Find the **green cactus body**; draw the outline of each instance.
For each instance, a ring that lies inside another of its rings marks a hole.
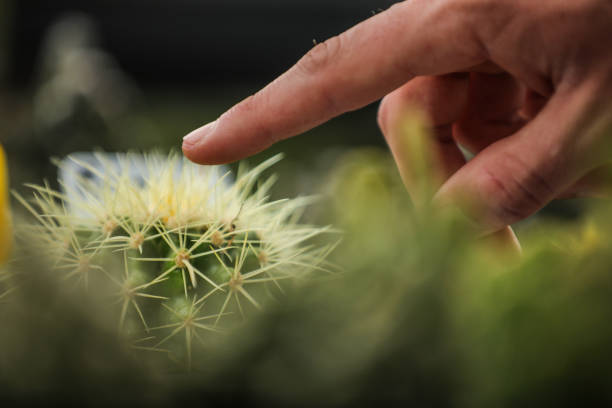
[[[130,336],[136,348],[167,353],[190,368],[195,348],[205,344],[210,333],[222,331],[241,321],[254,309],[260,308],[272,294],[281,294],[285,280],[304,277],[313,271],[329,271],[324,259],[330,248],[303,245],[307,241],[329,229],[297,223],[301,210],[312,200],[305,198],[269,202],[267,195],[274,179],[259,182],[262,172],[280,159],[276,156],[249,171],[241,167],[234,183],[226,182],[229,176],[218,174],[218,168],[194,165],[173,154],[168,157],[156,155],[146,156],[146,169],[143,182],[136,182],[129,176],[130,162],[135,156],[127,154],[110,164],[102,154],[99,158],[103,170],[74,159],[76,163],[97,176],[96,182],[84,177],[77,179],[74,186],[65,186],[62,193],[45,186],[34,186],[34,200],[18,198],[39,221],[21,230],[20,237],[29,246],[36,246],[53,260],[54,271],[68,282],[77,281],[89,291],[111,290],[120,331]]]

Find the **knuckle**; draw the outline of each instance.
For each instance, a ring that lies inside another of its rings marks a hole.
[[[494,166],[483,170],[480,182],[481,193],[487,206],[490,209],[494,224],[499,222],[500,226],[511,224],[526,218],[540,209],[554,197],[554,191],[547,178],[540,174],[537,170],[526,167],[516,156],[508,155]]]
[[[315,75],[331,66],[341,53],[342,47],[342,35],[341,35],[330,38],[324,42],[318,44],[314,47],[303,57],[299,61],[297,65],[298,69],[307,75]]]
[[[263,115],[269,105],[269,100],[268,93],[264,90],[249,96],[233,107],[225,114],[229,120],[241,120],[248,119],[250,127],[249,132],[256,136],[258,140],[262,141],[269,145],[277,141],[275,135],[271,130],[266,115]]]
[[[481,191],[487,206],[490,209],[494,224],[501,226],[505,224],[512,224],[529,216],[536,209],[531,198],[524,194],[524,188],[520,187],[514,178],[504,176],[502,177],[496,174],[492,171],[487,171],[484,175],[480,182]]]
[[[245,114],[254,113],[263,108],[262,104],[266,103],[265,102],[264,98],[260,92],[249,96],[238,104],[234,106],[231,110],[239,114]]]
[[[335,116],[346,111],[347,107],[351,101],[342,96],[343,92],[337,92],[334,80],[334,78],[338,77],[337,72],[332,72],[332,68],[336,65],[343,51],[344,34],[342,34],[331,38],[324,42],[317,45],[306,54],[294,67],[300,75],[304,76],[314,84],[312,91],[313,95],[318,102],[320,111],[325,113],[326,116]]]

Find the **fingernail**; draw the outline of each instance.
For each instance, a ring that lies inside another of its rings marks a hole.
[[[217,125],[217,121],[214,121],[195,130],[183,137],[183,146],[192,146],[200,143],[208,137],[209,135],[213,133]]]

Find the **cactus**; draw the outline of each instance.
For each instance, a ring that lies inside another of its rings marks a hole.
[[[277,155],[250,170],[240,167],[235,182],[230,182],[231,173],[221,174],[220,167],[194,165],[176,154],[118,155],[112,160],[106,155],[97,154],[98,166],[73,157],[59,165],[62,172],[69,162],[85,170],[70,183],[63,183],[61,193],[46,185],[32,185],[33,200],[15,196],[35,217],[36,222],[19,228],[20,241],[49,257],[54,273],[68,284],[74,283],[112,305],[120,332],[128,336],[135,348],[166,353],[190,369],[195,349],[206,345],[213,333],[226,331],[271,299],[281,295],[286,282],[301,279],[316,271],[332,272],[325,259],[333,246],[312,245],[307,242],[331,229],[300,224],[298,219],[312,198],[303,198],[269,201],[269,191],[275,179],[271,177],[260,183],[261,173],[281,159]],[[140,162],[139,176],[132,174]]]

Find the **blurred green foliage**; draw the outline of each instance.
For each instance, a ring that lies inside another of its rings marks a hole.
[[[612,218],[608,202],[596,203],[582,218],[561,224],[541,221],[520,233],[525,248],[522,256],[476,237],[454,214],[437,214],[425,208],[414,211],[386,152],[369,149],[345,154],[328,180],[322,220],[333,219],[345,232],[344,241],[333,256],[345,271],[337,278],[312,281],[290,289],[280,304],[270,306],[245,325],[212,343],[210,351],[189,376],[168,374],[147,360],[136,361],[106,329],[105,313],[85,301],[34,283],[46,276],[40,267],[17,275],[29,277],[10,307],[3,306],[3,334],[0,349],[6,354],[0,361],[3,387],[15,395],[27,388],[25,378],[36,375],[37,393],[66,387],[55,379],[78,372],[83,384],[106,384],[121,390],[117,398],[139,392],[163,403],[264,404],[271,406],[346,406],[373,404],[424,406],[606,406],[612,403],[611,391],[612,291],[610,234]],[[46,371],[28,360],[55,362]],[[92,402],[85,385],[82,404]],[[36,355],[16,351],[37,350]]]
[[[346,242],[335,255],[347,271],[343,277],[322,287],[313,284],[302,296],[291,296],[286,305],[251,324],[250,338],[228,355],[243,374],[238,381],[234,370],[218,383],[227,384],[231,375],[240,390],[248,384],[253,392],[282,404],[325,405],[381,404],[421,406],[606,406],[611,403],[610,362],[612,285],[609,231],[612,218],[607,203],[588,212],[584,219],[570,224],[541,226],[532,234],[524,231],[525,252],[521,257],[487,241],[477,240],[460,220],[425,212],[413,213],[387,157],[378,151],[352,153],[339,167],[332,200],[332,215],[347,232]]]

